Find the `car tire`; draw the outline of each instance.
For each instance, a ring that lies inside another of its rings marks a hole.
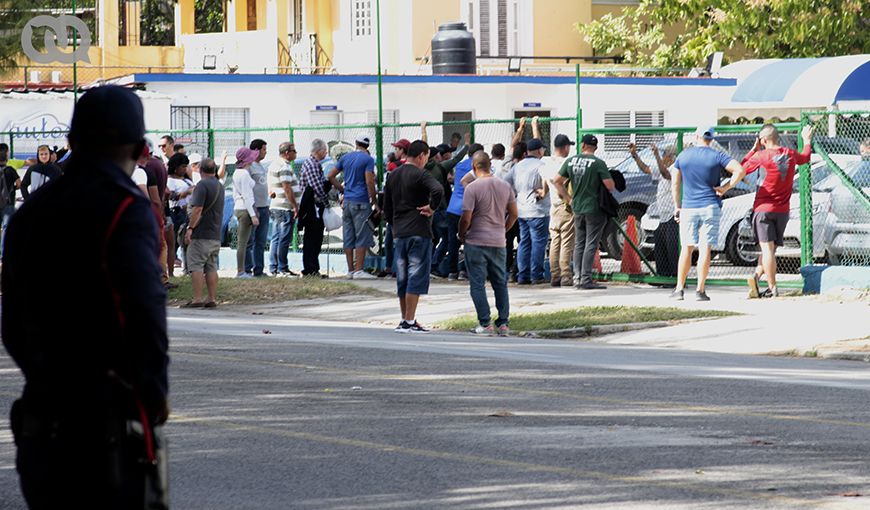
[[[605,250],[610,258],[617,260],[621,260],[622,258],[624,239],[621,232],[609,220],[605,229],[601,244],[603,250]],[[639,231],[641,219],[646,212],[642,209],[634,207],[620,207],[617,219],[621,226],[625,229],[628,217],[632,215],[635,216],[636,225]],[[651,250],[643,250],[644,256],[649,257]],[[641,236],[639,232],[638,241],[640,241]]]
[[[731,228],[726,239],[725,253],[726,257],[731,264],[738,266],[753,266],[757,265],[758,255],[752,256],[743,252],[739,245],[739,223]]]

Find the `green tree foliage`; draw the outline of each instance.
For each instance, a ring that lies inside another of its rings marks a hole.
[[[700,66],[708,54],[722,50],[732,61],[747,58],[790,58],[830,56],[870,52],[870,0],[641,0],[636,8],[626,8],[621,15],[606,15],[593,23],[575,26],[597,53],[611,54],[621,52],[628,63],[659,68]],[[674,37],[666,37],[666,31],[678,34]]]
[[[173,0],[143,0],[140,13],[141,22],[140,41],[140,45],[145,46],[174,46],[174,4]]]
[[[222,32],[224,24],[224,0],[195,0],[195,29],[196,33],[207,33]]]
[[[7,71],[16,67],[17,60],[22,54],[21,33],[26,23],[35,16],[43,14],[54,15],[61,14],[72,14],[72,0],[0,0],[0,71]],[[77,0],[77,15],[89,26],[92,41],[96,42],[96,0]],[[45,28],[33,30],[33,44],[35,48],[41,48],[44,44]],[[68,35],[72,38],[72,30]]]

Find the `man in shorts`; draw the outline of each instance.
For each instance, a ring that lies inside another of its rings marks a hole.
[[[402,333],[424,333],[428,332],[415,318],[419,297],[428,293],[432,253],[432,216],[441,203],[443,187],[425,168],[429,155],[429,148],[425,141],[419,140],[410,144],[406,157],[406,163],[392,172],[384,190],[384,213],[386,221],[392,225],[395,238],[395,256],[397,289],[402,319],[394,331]]]
[[[672,299],[683,300],[686,281],[691,267],[693,250],[698,245],[700,256],[697,266],[697,274],[696,301],[710,301],[704,290],[711,262],[712,246],[717,241],[721,212],[721,196],[738,183],[746,175],[742,165],[725,153],[711,147],[714,136],[714,128],[702,129],[697,132],[697,145],[684,151],[677,157],[672,174],[672,193],[675,205],[674,218],[680,225],[680,239],[682,247],[678,267],[677,286],[671,295]],[[720,187],[720,176],[723,169],[732,174],[730,181]]]
[[[802,135],[804,144],[802,152],[779,146],[780,136],[776,127],[771,124],[765,124],[760,131],[754,147],[746,156],[742,163],[748,174],[759,170],[758,187],[754,201],[752,223],[761,251],[761,256],[753,276],[748,279],[750,290],[749,298],[770,297],[778,296],[776,280],[776,248],[783,245],[786,226],[789,220],[790,204],[796,165],[808,164],[811,157],[811,146],[812,128],[805,125]],[[768,288],[763,293],[759,292],[759,280],[763,273],[767,275]]]
[[[343,241],[348,270],[348,278],[353,279],[370,279],[376,277],[363,270],[366,251],[372,246],[374,233],[368,221],[373,211],[378,209],[374,169],[376,164],[369,153],[370,139],[366,137],[358,137],[356,141],[356,150],[343,155],[329,174],[328,179],[337,190],[343,194]],[[339,172],[343,174],[343,183],[338,181]]]
[[[221,241],[221,230],[225,197],[224,188],[216,176],[216,164],[211,158],[203,158],[200,164],[201,179],[197,184],[190,200],[191,211],[188,230],[186,234],[188,265],[192,280],[193,299],[183,307],[196,308],[216,308],[216,297],[218,278],[218,257]],[[207,284],[208,298],[204,301],[202,297],[203,283]]]

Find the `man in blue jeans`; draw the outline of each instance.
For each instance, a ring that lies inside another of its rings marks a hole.
[[[373,212],[378,210],[374,171],[375,161],[369,154],[370,138],[360,136],[356,141],[356,150],[342,156],[328,175],[328,179],[337,190],[343,194],[343,242],[347,263],[349,279],[371,279],[376,277],[363,270],[366,251],[372,246],[374,233],[370,225],[369,218]],[[344,174],[343,184],[338,181],[338,173]]]
[[[297,155],[295,145],[289,142],[285,142],[279,145],[279,157],[269,167],[269,182],[271,202],[270,207],[270,214],[273,226],[273,230],[270,245],[269,268],[271,275],[279,277],[297,276],[289,269],[288,258],[289,248],[293,238],[295,228],[295,222],[298,212],[298,204],[301,200],[301,191],[293,167],[293,162]]]
[[[459,279],[458,267],[458,254],[461,244],[458,238],[459,227],[459,223],[462,213],[462,207],[464,192],[464,186],[461,181],[465,175],[472,171],[472,157],[479,151],[483,151],[483,146],[479,144],[475,143],[468,148],[468,152],[469,158],[464,160],[455,167],[455,171],[453,185],[453,191],[447,208],[448,248],[449,271],[448,276],[448,280],[455,280]]]
[[[266,277],[265,268],[265,249],[269,234],[270,212],[270,196],[268,182],[268,171],[262,163],[267,153],[267,143],[261,139],[255,139],[250,144],[249,148],[259,153],[255,162],[247,169],[254,181],[254,204],[258,218],[259,224],[255,226],[247,245],[245,264],[245,272],[256,277]]]
[[[683,300],[686,280],[690,269],[693,251],[698,245],[700,254],[697,266],[698,277],[696,291],[696,301],[710,301],[705,291],[705,285],[711,262],[711,247],[716,242],[721,214],[721,196],[742,180],[746,172],[742,165],[730,156],[711,147],[714,136],[714,130],[701,128],[697,134],[697,145],[682,152],[676,159],[672,173],[672,193],[675,205],[674,218],[680,225],[680,241],[682,246],[678,267],[677,286],[671,295],[672,299]],[[730,182],[720,187],[720,176],[723,169],[732,174]]]
[[[416,320],[416,311],[420,296],[428,293],[432,252],[432,242],[431,217],[441,202],[443,188],[429,171],[423,169],[429,157],[429,146],[419,139],[411,144],[407,153],[406,164],[393,171],[384,188],[384,214],[386,221],[392,225],[395,238],[395,252],[397,291],[402,319],[395,331],[401,333],[425,333],[429,331]]]
[[[527,157],[513,166],[504,180],[516,191],[520,230],[520,240],[517,254],[518,276],[518,285],[547,283],[544,272],[544,263],[546,248],[548,244],[550,199],[547,181],[540,175],[540,170],[543,165],[544,146],[540,139],[534,138],[527,143]]]
[[[465,243],[465,258],[472,300],[476,310],[479,324],[471,332],[482,335],[494,335],[496,327],[500,336],[507,336],[509,332],[509,299],[505,263],[505,234],[517,220],[517,205],[513,190],[507,183],[492,176],[490,157],[483,151],[478,151],[472,159],[476,179],[466,187],[463,200],[463,213],[459,227],[459,239]],[[493,287],[498,315],[494,328],[491,322],[491,312],[485,288],[487,278]]]

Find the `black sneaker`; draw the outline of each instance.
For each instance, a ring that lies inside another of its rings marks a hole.
[[[547,283],[547,280],[543,279],[536,279],[531,282],[532,285],[541,285]]]
[[[603,290],[607,288],[606,286],[594,283],[595,282],[589,282],[580,284],[576,288],[583,290]]]
[[[696,291],[695,295],[696,297],[696,301],[707,302],[705,301],[710,301],[710,298],[707,296],[705,291]]]
[[[401,333],[406,333],[410,332],[411,325],[406,322],[407,321],[402,320],[399,324],[394,330],[394,332]]]
[[[684,291],[682,290],[674,290],[670,295],[671,299],[679,301],[683,301],[684,299]]]
[[[769,288],[768,288],[759,294],[759,297],[764,299],[769,298],[778,297],[779,295],[778,290]]]
[[[404,323],[406,324],[408,328],[408,332],[413,333],[427,333],[430,331],[427,329],[418,323],[420,322],[415,321],[413,324]]]

